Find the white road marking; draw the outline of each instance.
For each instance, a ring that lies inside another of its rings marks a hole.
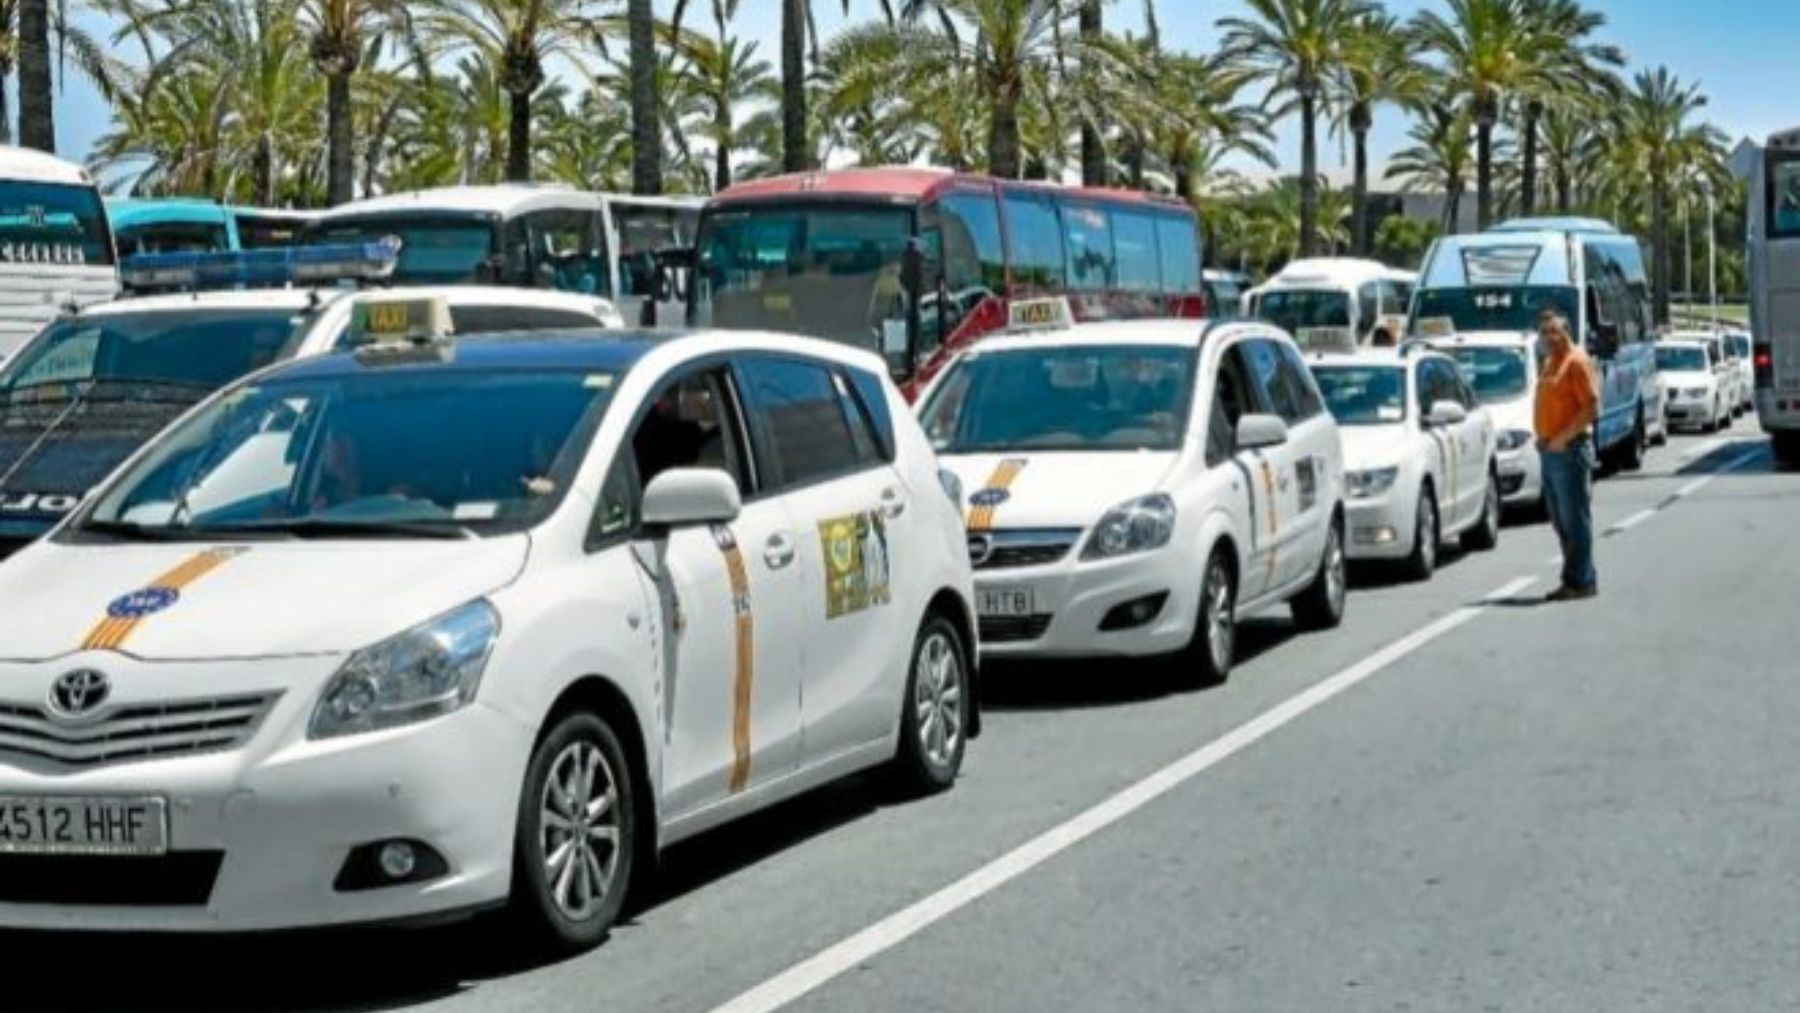
[[[1502,585],[1479,604],[1466,606],[1444,616],[1290,698],[1076,816],[999,857],[961,879],[808,958],[714,1009],[713,1013],[769,1013],[795,1001],[1119,821],[1370,677],[1479,616],[1493,600],[1514,596],[1538,580],[1526,575]]]
[[[1652,509],[1644,509],[1614,524],[1607,529],[1607,534],[1617,534],[1625,532],[1638,525],[1655,517],[1659,511]]]

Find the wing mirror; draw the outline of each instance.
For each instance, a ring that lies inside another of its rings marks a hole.
[[[1427,414],[1425,420],[1427,426],[1435,428],[1453,426],[1463,423],[1469,415],[1462,404],[1448,400],[1437,400]]]
[[[1241,451],[1261,449],[1285,444],[1289,437],[1288,427],[1280,417],[1269,414],[1249,414],[1241,417],[1237,423],[1236,448]]]
[[[723,470],[707,468],[675,468],[661,473],[650,482],[644,493],[642,507],[642,522],[649,527],[672,528],[728,523],[736,519],[742,511],[742,499],[735,480]]]

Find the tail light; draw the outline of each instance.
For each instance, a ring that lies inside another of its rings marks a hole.
[[[1772,351],[1770,345],[1758,343],[1754,348],[1753,355],[1754,377],[1755,386],[1759,389],[1773,387],[1773,366]]]

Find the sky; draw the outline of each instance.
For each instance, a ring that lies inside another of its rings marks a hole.
[[[1586,0],[1589,7],[1608,15],[1604,38],[1625,50],[1633,70],[1665,63],[1685,81],[1697,81],[1711,100],[1706,115],[1734,141],[1745,136],[1760,139],[1775,131],[1800,125],[1800,111],[1791,97],[1800,92],[1800,62],[1791,43],[1800,42],[1800,3],[1795,0]],[[1243,13],[1241,0],[1154,0],[1166,46],[1196,52],[1212,51],[1218,43],[1217,18]],[[108,126],[109,110],[85,83],[71,78],[58,98],[57,146],[63,155],[81,161]],[[766,60],[778,60],[779,0],[741,0],[736,30],[759,43]],[[1378,113],[1372,140],[1372,157],[1377,164],[1404,144],[1405,119],[1398,111]],[[1110,0],[1109,28],[1142,30],[1144,0]],[[822,36],[828,38],[845,23],[841,0],[813,0]],[[1298,131],[1291,121],[1279,126],[1276,155],[1289,170],[1298,160]],[[1321,136],[1321,159],[1327,170],[1347,163],[1348,153],[1337,139]],[[1441,7],[1444,0],[1388,0],[1388,8],[1403,19],[1421,8]],[[879,17],[878,0],[849,0],[852,19]],[[689,24],[710,28],[709,5],[702,0],[690,0]],[[95,34],[110,35],[111,26],[91,13],[78,19]],[[671,0],[656,0],[660,12],[671,6]]]

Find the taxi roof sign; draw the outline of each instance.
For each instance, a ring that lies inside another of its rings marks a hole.
[[[1293,337],[1303,352],[1318,354],[1353,354],[1359,350],[1355,334],[1350,327],[1303,327],[1295,330]]]
[[[374,356],[386,359],[396,355],[405,356],[423,350],[432,359],[442,359],[444,351],[450,348],[453,325],[447,301],[441,297],[372,297],[358,301],[353,307],[348,330],[348,341],[360,357]]]
[[[1012,300],[1009,305],[1008,331],[1014,333],[1036,331],[1067,330],[1075,324],[1072,307],[1066,297],[1046,297],[1042,298]]]

